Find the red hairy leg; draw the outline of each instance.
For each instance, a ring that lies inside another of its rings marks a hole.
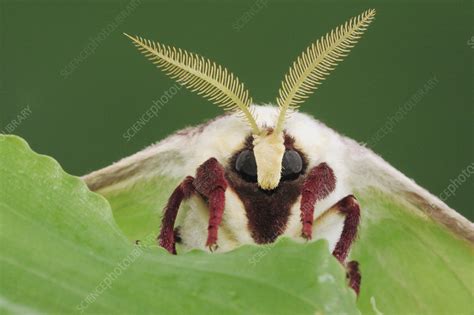
[[[194,178],[188,175],[182,182],[173,192],[169,199],[166,206],[164,210],[164,215],[162,219],[162,223],[160,233],[158,237],[159,245],[164,248],[169,252],[173,254],[176,254],[175,242],[174,227],[175,222],[180,205],[182,201],[190,197],[194,192],[194,188],[193,184]]]
[[[300,208],[301,212],[301,219],[303,226],[302,236],[310,240],[312,236],[312,228],[314,212],[314,207],[316,202],[328,196],[335,188],[336,180],[333,171],[326,163],[322,163],[311,170],[303,184],[301,204]],[[340,200],[335,206],[345,215],[343,230],[334,250],[333,255],[344,265],[351,246],[356,237],[360,218],[360,209],[357,201],[354,196],[350,195]],[[359,295],[361,279],[357,261],[351,261],[346,266],[349,285]]]
[[[360,208],[355,196],[349,195],[342,199],[335,205],[341,213],[345,214],[345,219],[341,236],[332,254],[344,265],[346,259],[352,245],[357,235],[357,232],[360,220]],[[361,276],[359,270],[357,261],[351,261],[346,266],[349,285],[358,295],[360,290]]]
[[[340,239],[339,239],[333,252],[333,255],[343,264],[348,254],[352,244],[356,237],[360,219],[360,210],[359,205],[355,197],[350,195],[340,200],[335,206],[341,213],[345,214],[345,218],[343,228]]]
[[[354,261],[352,261],[347,264],[346,270],[346,277],[350,286],[356,293],[358,297],[360,291],[361,277],[359,270],[358,262]]]
[[[208,236],[206,245],[213,249],[217,241],[218,227],[221,222],[225,203],[225,192],[227,185],[224,169],[215,158],[211,158],[198,167],[196,174],[196,178],[189,176],[176,188],[170,197],[165,208],[163,217],[161,230],[158,237],[160,245],[171,253],[176,255],[174,226],[178,211],[182,201],[188,198],[196,192],[208,200],[210,215],[208,227]]]
[[[303,184],[300,208],[302,225],[303,225],[302,232],[302,236],[307,239],[312,239],[312,230],[314,210],[315,203],[329,195],[335,188],[336,178],[332,169],[325,163],[322,163],[311,169]]]
[[[215,250],[218,233],[218,228],[221,222],[225,205],[225,191],[228,185],[225,176],[225,171],[221,164],[214,158],[210,158],[197,169],[196,178],[194,182],[194,186],[197,192],[207,199],[210,213],[208,228],[208,236],[206,244],[211,250]]]

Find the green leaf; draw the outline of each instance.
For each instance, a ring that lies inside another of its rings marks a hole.
[[[151,179],[147,181],[138,181],[131,187],[110,193],[102,193],[108,200],[113,210],[113,215],[117,224],[123,232],[131,241],[142,240],[151,234],[158,235],[161,222],[162,212],[171,193],[179,184],[178,181],[163,176]]]
[[[363,314],[473,314],[474,306],[474,250],[473,245],[464,240],[458,238],[445,228],[428,217],[420,214],[420,210],[394,196],[374,190],[366,192],[360,192],[357,196],[361,204],[362,216],[359,238],[352,250],[351,259],[357,260],[360,264],[362,279],[361,293],[358,299],[358,306]]]
[[[235,251],[223,254],[209,254],[198,251],[176,256],[170,255],[160,248],[133,245],[115,223],[109,204],[103,197],[89,191],[80,179],[65,174],[53,159],[33,153],[24,141],[16,137],[0,136],[0,246],[0,313],[22,314],[29,313],[49,313],[64,314],[84,312],[94,314],[149,314],[313,314],[317,313],[336,314],[358,314],[355,304],[355,295],[345,284],[344,270],[329,253],[325,241],[301,244],[285,239],[268,246],[244,246]]]
[[[356,304],[363,314],[472,314],[474,306],[474,245],[453,235],[449,230],[422,214],[421,210],[416,208],[401,197],[375,190],[355,192],[361,206],[362,219],[358,238],[354,245],[350,258],[359,261],[362,277],[361,292]],[[166,200],[178,183],[161,178],[155,182],[139,182],[130,190],[115,191],[114,194],[104,194],[110,201],[118,223],[131,240],[138,239],[148,233],[158,234],[159,219]]]

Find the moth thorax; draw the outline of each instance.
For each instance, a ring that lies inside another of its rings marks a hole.
[[[257,178],[260,188],[267,190],[272,190],[278,186],[281,178],[282,161],[285,150],[283,133],[279,133],[271,132],[272,133],[261,135],[254,135],[253,148],[257,166]]]

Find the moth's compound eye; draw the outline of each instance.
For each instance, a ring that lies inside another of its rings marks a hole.
[[[294,150],[286,150],[283,157],[282,164],[282,173],[281,171],[282,180],[289,180],[296,179],[301,173],[303,169],[303,162],[302,158],[298,152]]]
[[[256,182],[257,180],[257,167],[255,157],[253,151],[249,150],[244,150],[238,154],[235,164],[235,168],[238,173],[245,179],[249,181]]]

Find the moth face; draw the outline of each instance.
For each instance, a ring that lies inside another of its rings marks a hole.
[[[245,180],[251,182],[257,183],[257,166],[253,150],[245,149],[237,154],[235,157],[234,170]],[[294,180],[300,176],[303,170],[303,160],[300,154],[296,151],[292,149],[287,149],[289,150],[285,150],[282,161],[281,177],[280,181]]]
[[[244,148],[235,153],[232,157],[229,164],[232,166],[234,172],[244,181],[258,185],[258,167],[253,149],[253,140],[252,136],[249,136],[246,141]],[[293,181],[299,178],[305,171],[307,164],[306,158],[302,152],[294,147],[294,139],[287,135],[285,135],[285,150],[283,155],[280,173],[281,175],[280,182]],[[275,189],[278,189],[279,185],[277,187],[268,191],[270,192]]]
[[[281,177],[276,187],[272,189],[264,189],[259,185],[257,176],[258,170],[258,166],[253,149],[253,136],[248,136],[243,146],[234,153],[227,163],[226,172],[226,178],[230,187],[237,195],[243,204],[248,220],[248,226],[251,235],[256,243],[268,243],[272,242],[285,231],[286,225],[291,212],[292,207],[298,202],[305,176],[308,164],[307,158],[303,152],[295,146],[295,141],[291,136],[284,134],[284,144],[285,148],[282,160],[282,166],[280,170]]]

